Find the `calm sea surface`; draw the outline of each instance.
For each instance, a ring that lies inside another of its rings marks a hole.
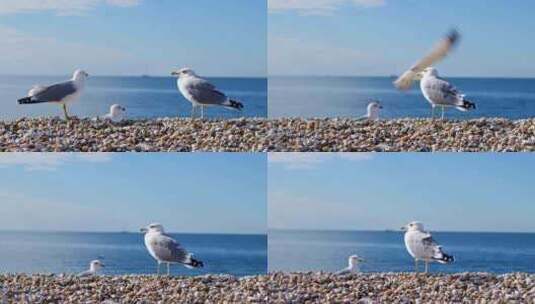
[[[269,117],[356,117],[365,114],[369,99],[377,99],[381,101],[384,107],[382,114],[383,118],[427,117],[431,116],[431,107],[422,95],[419,87],[419,83],[415,83],[412,90],[405,93],[399,91],[391,84],[394,79],[386,77],[269,77]],[[514,119],[535,117],[535,79],[504,79],[452,78],[448,80],[477,104],[477,111],[465,113],[452,109],[447,111],[447,118],[463,119],[486,117],[500,117]]]
[[[149,254],[144,245],[142,234],[132,233],[40,233],[18,232],[0,232],[0,273],[77,273],[87,269],[90,260],[100,258],[106,266],[103,270],[103,274],[115,275],[120,274],[153,274],[156,270],[156,262]],[[267,267],[267,237],[263,235],[223,235],[201,234],[174,234],[172,236],[206,265],[202,270],[190,270],[177,265],[171,267],[172,273],[176,275],[200,275],[209,273],[228,274],[239,276],[253,275],[266,273]]]
[[[404,246],[403,236],[402,232],[335,232],[269,231],[269,271],[290,271],[294,272],[313,271],[337,271],[347,266],[347,257],[353,254],[357,254],[367,260],[360,269],[364,272],[406,272],[414,270],[414,263]],[[434,238],[443,246],[445,251],[455,256],[456,262],[450,265],[432,264],[431,271],[452,273],[463,272],[486,272],[499,273],[522,272],[535,273],[535,234],[493,233],[434,233]]]
[[[182,97],[176,88],[176,79],[169,77],[102,77],[96,76],[88,78],[84,93],[78,102],[72,104],[69,110],[70,114],[80,117],[95,117],[107,113],[111,105],[117,103],[126,107],[129,119],[185,116],[189,117],[191,112],[191,104]],[[63,116],[60,106],[54,104],[18,105],[16,100],[25,96],[31,87],[36,84],[49,84],[63,81],[69,77],[31,76],[0,76],[0,105],[2,109],[0,113],[0,119],[9,120],[25,117],[50,116]],[[209,108],[205,110],[205,116],[212,118],[234,118],[242,116],[251,117],[267,117],[267,80],[260,78],[210,78],[209,80],[229,96],[243,102],[245,107],[241,113],[219,108]]]

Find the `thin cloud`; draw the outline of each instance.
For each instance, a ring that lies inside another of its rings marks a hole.
[[[28,171],[53,171],[68,163],[79,162],[104,163],[112,160],[112,155],[107,153],[5,153],[0,156],[0,167],[19,166]]]
[[[374,155],[370,153],[270,153],[268,157],[268,163],[271,165],[280,165],[287,169],[294,170],[307,170],[316,168],[326,162],[334,160],[359,161],[365,161],[373,159]]]
[[[50,0],[46,1],[40,0],[3,0],[0,4],[0,14],[9,14],[28,13],[44,11],[54,12],[55,14],[64,16],[75,15],[82,15],[95,8],[100,5],[105,5],[119,7],[130,7],[139,5],[142,0]]]
[[[278,12],[295,11],[303,15],[331,15],[343,5],[353,5],[361,8],[382,6],[385,5],[385,0],[268,0],[268,8],[270,12]]]

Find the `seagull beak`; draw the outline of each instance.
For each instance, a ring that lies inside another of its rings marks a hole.
[[[140,228],[140,232],[145,233],[149,230],[145,227],[142,228]]]
[[[379,109],[383,109],[383,106],[381,105],[380,104]]]
[[[171,76],[176,76],[179,74],[175,71],[173,71],[172,73],[171,71]]]
[[[405,226],[403,226],[399,229],[402,231],[407,231],[407,227]]]
[[[366,262],[366,260],[362,258],[359,258],[358,261],[361,262]]]

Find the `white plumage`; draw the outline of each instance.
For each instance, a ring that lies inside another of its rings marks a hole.
[[[89,269],[85,271],[78,274],[79,277],[85,277],[97,275],[99,270],[101,270],[101,268],[105,267],[103,263],[99,260],[94,260],[90,262]]]
[[[454,257],[445,253],[440,245],[433,239],[431,234],[425,231],[422,223],[418,222],[412,222],[402,228],[406,231],[404,237],[404,239],[406,248],[410,255],[414,258],[415,262],[416,272],[418,272],[418,262],[422,260],[425,264],[425,272],[428,273],[428,264],[431,262],[437,262],[443,264],[448,264],[454,262]]]
[[[336,275],[340,275],[355,274],[360,272],[360,269],[359,264],[365,261],[357,255],[353,255],[348,258],[348,267],[345,268],[335,273]]]

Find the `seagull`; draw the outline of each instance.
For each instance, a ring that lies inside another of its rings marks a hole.
[[[194,259],[192,254],[188,253],[180,244],[164,232],[164,227],[160,224],[155,223],[141,229],[141,232],[145,233],[144,239],[145,245],[150,254],[157,262],[157,273],[160,274],[160,264],[167,264],[167,275],[170,275],[170,264],[181,264],[187,268],[191,269],[204,267],[204,262]]]
[[[359,273],[360,272],[359,263],[364,262],[364,259],[363,259],[356,255],[353,255],[348,258],[348,267],[335,273],[335,275],[342,275]]]
[[[191,117],[194,117],[197,107],[201,107],[201,118],[204,118],[204,106],[221,106],[230,109],[240,111],[243,109],[243,105],[240,101],[232,100],[223,93],[217,90],[216,87],[204,79],[199,77],[192,69],[186,68],[185,68],[171,72],[171,75],[177,77],[177,86],[182,95],[189,101],[192,103]]]
[[[99,260],[94,260],[90,262],[90,266],[88,270],[85,271],[78,274],[79,277],[84,277],[97,275],[97,272],[102,268],[106,266]]]
[[[110,112],[102,117],[102,118],[106,120],[110,120],[114,122],[119,122],[125,119],[126,113],[125,115],[126,109],[126,108],[118,104],[115,104],[110,107]]]
[[[425,273],[428,273],[429,262],[437,262],[443,264],[449,264],[454,262],[454,257],[445,253],[440,245],[433,239],[431,234],[425,231],[422,223],[418,222],[412,222],[401,229],[405,231],[404,239],[406,248],[409,253],[414,259],[416,272],[418,272],[418,261],[425,261]]]
[[[444,115],[445,107],[454,107],[460,111],[466,112],[472,109],[476,109],[476,104],[466,99],[464,94],[460,93],[453,85],[438,76],[438,72],[434,67],[429,67],[419,73],[419,77],[421,77],[420,85],[422,93],[431,105],[432,107],[432,116],[434,119],[434,111],[436,106],[442,107],[442,119],[444,119]]]
[[[80,96],[85,85],[85,79],[89,76],[85,71],[77,69],[74,73],[72,79],[68,81],[47,86],[37,85],[31,88],[27,97],[18,100],[18,104],[31,104],[52,102],[61,104],[64,112],[65,119],[68,120],[69,118],[67,111],[67,104],[76,101]]]
[[[431,52],[421,59],[415,64],[407,71],[402,74],[394,83],[395,87],[401,90],[407,90],[411,87],[414,80],[417,80],[417,75],[424,70],[445,57],[446,57],[453,48],[460,40],[460,34],[455,30],[451,30],[433,49]]]
[[[383,106],[377,101],[373,101],[367,105],[367,114],[357,119],[360,120],[364,120],[375,121],[379,120],[379,113],[382,108],[383,110]]]

